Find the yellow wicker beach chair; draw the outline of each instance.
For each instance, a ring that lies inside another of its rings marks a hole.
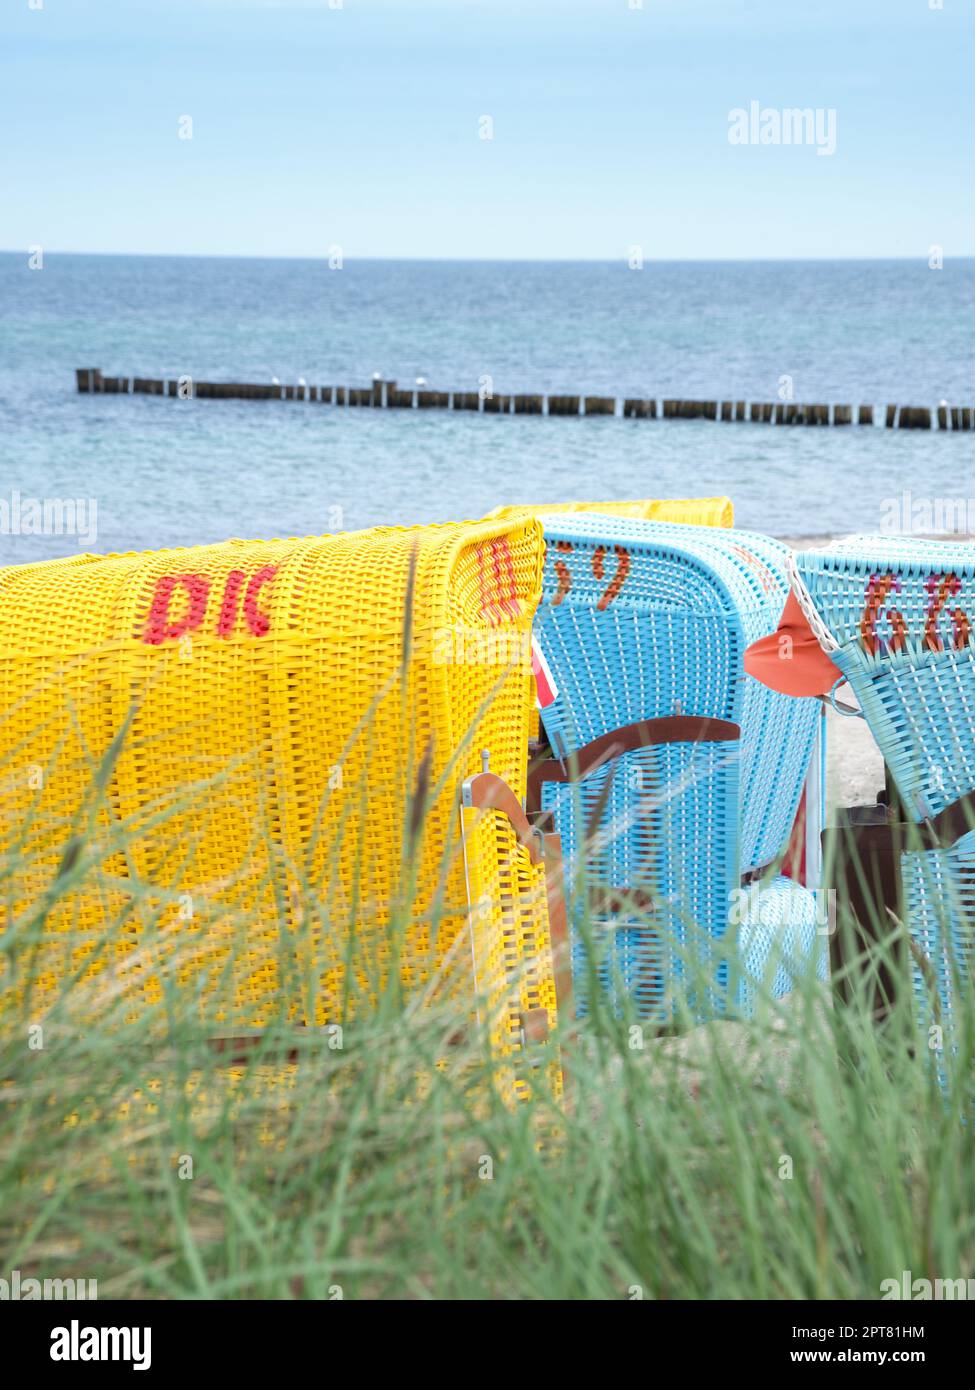
[[[526,510],[534,512],[598,512],[638,519],[717,527],[732,527],[734,523],[734,509],[731,500],[725,497],[680,499],[653,499],[589,503],[581,502],[569,502],[533,505],[529,507],[517,505],[500,507],[489,513],[489,517],[510,517]]]
[[[107,556],[82,556],[0,571],[0,857],[6,882],[0,914],[0,1030],[58,1015],[79,1025],[100,1014],[153,1026],[187,1004],[218,1033],[231,1038],[274,1020],[312,1026],[346,1022],[390,993],[457,1004],[458,1016],[471,1016],[476,998],[498,1056],[512,1056],[555,1024],[556,1004],[543,842],[524,821],[529,715],[534,702],[529,631],[541,588],[543,541],[538,521],[526,514],[510,519]]]

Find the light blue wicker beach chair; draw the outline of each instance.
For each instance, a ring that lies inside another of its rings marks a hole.
[[[748,533],[587,514],[541,514],[547,542],[543,596],[534,633],[556,694],[541,714],[553,754],[530,777],[530,804],[550,817],[564,844],[577,1009],[586,1012],[598,985],[614,1006],[628,999],[638,1016],[664,1025],[683,1007],[699,1020],[729,1011],[752,1011],[761,988],[786,993],[813,955],[820,974],[826,966],[813,895],[786,880],[759,880],[788,843],[820,723],[818,703],[777,694],[744,674],[743,653],[750,642],[775,630],[788,590],[785,545]],[[741,894],[742,875],[757,882]]]
[[[681,714],[734,721],[741,727],[741,868],[748,873],[770,862],[782,850],[792,827],[817,728],[818,702],[780,695],[744,675],[743,652],[750,643],[775,630],[788,592],[787,546],[752,533],[585,514],[541,514],[546,540],[545,588],[534,631],[557,684],[558,698],[541,715],[554,753],[561,758],[607,733],[639,720]]]
[[[900,855],[906,924],[912,943],[913,979],[918,1018],[943,1078],[943,1049],[957,1048],[956,1017],[962,992],[970,999],[975,951],[975,563],[975,549],[967,544],[885,536],[848,538],[824,551],[801,552],[795,559],[793,586],[808,622],[837,669],[837,681],[848,680],[887,763],[906,817],[918,826],[916,842]]]
[[[576,1012],[589,1013],[597,987],[615,1009],[631,999],[636,1016],[661,1024],[671,1021],[676,999],[682,996],[697,1017],[721,1013],[729,968],[721,945],[738,885],[739,730],[732,722],[682,717],[637,722],[594,741],[567,762],[547,761],[530,773],[530,799],[562,835]]]

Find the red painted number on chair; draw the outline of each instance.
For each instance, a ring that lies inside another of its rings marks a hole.
[[[952,572],[938,576],[933,575],[928,578],[926,587],[930,600],[925,626],[924,643],[929,650],[942,651],[946,645],[937,628],[938,617],[946,607],[949,598],[957,597],[962,587],[960,579]],[[965,612],[959,608],[947,609],[952,621],[953,633],[952,646],[959,651],[968,643],[971,633],[971,625]]]
[[[496,626],[505,622],[518,619],[522,611],[513,559],[507,538],[501,537],[477,547],[480,606],[490,625]]]
[[[890,572],[872,574],[867,583],[864,608],[860,622],[861,643],[866,651],[872,655],[895,653],[904,649],[908,639],[907,623],[902,611],[888,604],[889,599],[901,591],[900,581]],[[923,633],[919,634],[926,649],[935,652],[945,651],[945,642],[939,630],[939,618],[946,611],[952,622],[952,649],[961,650],[971,642],[972,625],[964,609],[958,607],[948,608],[949,601],[960,594],[962,587],[961,580],[952,572],[928,576],[925,586],[929,600],[925,616]],[[892,635],[886,640],[878,633],[878,623],[885,617]]]
[[[614,545],[613,552],[616,561],[614,571],[596,605],[598,611],[604,611],[619,595],[631,571],[631,558],[628,551],[620,545]],[[572,588],[572,577],[566,561],[560,558],[554,561],[554,568],[557,580],[557,590],[551,601],[552,607],[557,607],[562,604]],[[607,548],[598,544],[592,553],[590,562],[594,577],[601,582],[607,577]],[[556,550],[566,555],[573,551],[572,543],[561,539],[555,543]]]
[[[239,632],[257,637],[265,636],[270,628],[270,617],[261,604],[262,592],[275,576],[277,566],[263,566],[250,574],[241,570],[231,571],[224,581],[219,600],[215,597],[213,580],[208,576],[192,573],[162,576],[156,582],[141,640],[148,644],[160,645],[168,641],[177,641],[191,633],[205,631],[208,618],[213,613],[213,631],[217,637],[227,639]]]
[[[604,611],[620,592],[630,571],[631,563],[629,553],[621,545],[614,545],[614,551],[617,563],[615,572],[597,603],[597,610]],[[605,578],[605,549],[600,546],[594,552],[592,558],[592,567],[594,575],[599,581]]]

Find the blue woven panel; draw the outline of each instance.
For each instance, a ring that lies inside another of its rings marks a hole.
[[[738,921],[738,962],[737,1008],[744,1017],[753,1017],[761,997],[779,998],[792,992],[813,974],[821,981],[828,979],[828,949],[827,924],[818,918],[815,895],[786,877],[779,877],[756,883],[743,890],[737,907],[732,916],[732,926]]]
[[[785,846],[792,826],[816,730],[817,702],[779,695],[743,673],[743,652],[751,642],[775,630],[787,595],[786,547],[768,538],[732,529],[704,528],[599,515],[551,513],[542,516],[546,537],[544,592],[534,628],[559,690],[558,700],[543,713],[546,731],[557,752],[568,752],[628,723],[676,713],[730,719],[741,727],[741,866],[746,871],[771,861]]]
[[[966,834],[949,849],[903,853],[901,857],[907,924],[913,944],[912,959],[913,982],[918,1025],[923,1037],[921,1046],[929,1052],[942,1083],[945,1079],[944,1056],[957,1050],[954,1031],[959,991],[967,991],[970,998],[975,957],[975,831]],[[941,1050],[931,1047],[933,1027],[941,1027]]]
[[[851,684],[903,799],[918,820],[937,813],[975,787],[975,551],[970,545],[881,536],[851,538],[823,552],[802,552],[797,558],[798,571],[823,622],[840,645],[832,658]]]
[[[738,884],[736,841],[739,792],[739,756],[737,742],[668,743],[627,752],[577,783],[547,783],[542,790],[542,808],[551,811],[563,843],[576,1008],[581,1015],[589,1012],[593,984],[605,991],[613,1008],[629,998],[635,1017],[665,1025],[675,1017],[677,996],[686,999],[694,1017],[711,1018],[724,1011],[727,967],[720,943],[727,926],[732,891]],[[602,818],[594,825],[598,804],[609,776],[613,777]]]

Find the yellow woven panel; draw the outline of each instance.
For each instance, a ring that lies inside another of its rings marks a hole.
[[[16,949],[0,958],[0,1017],[7,1026],[41,1019],[69,985],[78,1023],[102,1011],[135,1019],[174,996],[226,1033],[282,1017],[298,1022],[344,1021],[393,982],[471,1007],[473,980],[457,788],[490,751],[490,766],[524,797],[529,715],[534,696],[528,637],[540,592],[543,545],[540,524],[527,515],[507,520],[347,534],[57,561],[0,571],[0,854],[7,871],[0,932],[15,932]],[[542,942],[523,933],[510,937],[503,931],[509,972]],[[404,653],[404,618],[412,612],[411,638]],[[536,970],[551,971],[542,948]]]
[[[734,511],[732,501],[726,497],[681,499],[654,499],[608,502],[566,502],[528,507],[516,506],[499,507],[490,513],[491,517],[512,517],[527,511],[564,512],[600,512],[640,519],[718,527],[732,527],[734,523]]]
[[[465,852],[473,936],[472,948],[478,995],[484,1001],[492,1053],[505,1057],[521,1050],[523,1016],[538,1010],[546,1010],[553,1028],[557,1018],[556,1000],[546,894],[546,878],[544,864],[532,865],[528,851],[519,844],[509,818],[495,810],[480,812],[465,809]],[[528,1085],[525,1073],[504,1076],[504,1092],[524,1096]],[[552,1067],[548,1080],[549,1090],[558,1090],[557,1066]]]

